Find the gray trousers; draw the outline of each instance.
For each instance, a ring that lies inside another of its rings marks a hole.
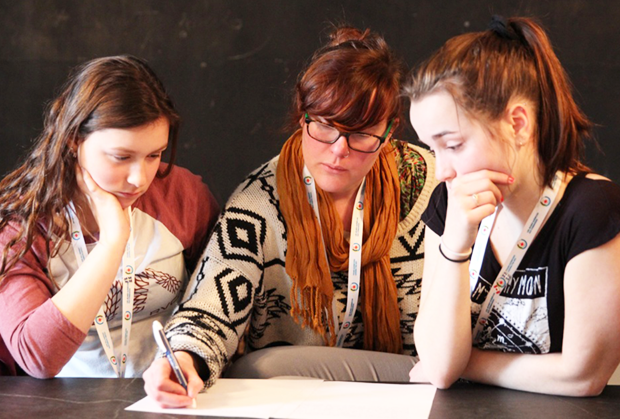
[[[409,382],[409,372],[415,363],[415,359],[411,356],[353,349],[312,346],[279,346],[255,351],[241,357],[227,369],[223,376],[227,378],[265,378],[295,376],[311,377],[334,381],[402,382]]]

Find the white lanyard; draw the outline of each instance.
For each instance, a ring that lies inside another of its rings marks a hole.
[[[546,187],[525,225],[514,247],[489,290],[484,301],[481,306],[481,310],[473,331],[473,343],[478,343],[483,327],[487,322],[494,304],[507,282],[511,280],[513,275],[523,258],[529,246],[540,229],[544,220],[552,209],[556,197],[564,177],[561,172],[557,172],[552,180],[551,185]],[[470,289],[472,293],[478,280],[486,248],[494,223],[497,214],[502,207],[498,207],[495,213],[485,218],[481,223],[475,243],[469,268],[470,282]]]
[[[119,361],[115,354],[114,348],[105,313],[105,302],[100,308],[95,318],[95,326],[99,337],[109,362],[117,376],[121,378],[124,377],[126,364],[128,356],[129,342],[133,315],[135,280],[135,263],[133,239],[132,216],[132,210],[129,206],[130,236],[123,255],[121,264],[123,285],[122,292],[122,342],[120,362],[120,371],[119,368]],[[88,254],[88,252],[80,224],[73,203],[71,203],[68,210],[71,226],[72,247],[76,256],[78,267],[82,265]]]
[[[364,178],[358,190],[352,215],[352,220],[350,236],[347,301],[345,314],[341,329],[339,326],[339,321],[336,309],[336,298],[332,302],[332,313],[334,320],[335,333],[337,336],[336,346],[342,347],[345,339],[351,327],[358,302],[361,282],[361,261],[363,238],[363,213],[366,179]],[[309,203],[313,209],[318,222],[325,251],[325,257],[329,268],[329,260],[327,256],[325,244],[322,234],[318,204],[318,199],[314,179],[305,165],[302,173]]]

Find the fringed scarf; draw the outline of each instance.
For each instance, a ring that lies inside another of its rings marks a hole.
[[[282,212],[287,224],[288,238],[286,261],[286,272],[293,280],[291,315],[297,320],[301,318],[302,326],[309,326],[323,337],[330,346],[335,345],[332,305],[334,290],[330,272],[348,271],[349,242],[344,238],[343,224],[333,205],[330,195],[317,188],[319,211],[321,218],[322,233],[329,261],[329,266],[325,257],[319,224],[309,203],[303,181],[302,134],[298,131],[286,141],[282,149],[277,166],[277,182]],[[391,272],[389,253],[398,227],[400,192],[398,177],[392,145],[386,144],[366,178],[366,186],[360,299],[364,328],[364,349],[394,353],[402,353],[402,338],[400,328],[400,313],[397,301],[397,288]]]

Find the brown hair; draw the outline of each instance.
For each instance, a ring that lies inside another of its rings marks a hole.
[[[159,178],[166,176],[172,169],[175,157],[180,118],[160,80],[143,60],[130,56],[116,56],[95,59],[85,63],[72,71],[60,94],[48,107],[44,121],[44,128],[24,162],[0,182],[0,232],[11,222],[19,223],[18,232],[5,246],[2,252],[2,263],[0,269],[0,279],[30,249],[37,231],[45,237],[48,246],[53,243],[50,257],[56,254],[62,242],[62,237],[68,237],[67,206],[74,199],[78,214],[83,214],[85,210],[79,206],[85,199],[75,199],[82,195],[77,185],[75,170],[76,162],[74,150],[90,134],[98,130],[109,128],[123,129],[141,126],[163,117],[169,122],[169,134],[170,164],[163,173],[158,173]],[[12,247],[19,243],[19,250],[11,252]]]
[[[385,120],[399,119],[402,107],[401,103],[400,86],[404,71],[402,61],[398,59],[381,36],[367,29],[363,31],[350,27],[343,26],[334,29],[327,44],[315,52],[308,66],[300,75],[296,85],[291,121],[293,126],[297,126],[304,113],[322,117],[327,121],[343,129],[354,131],[375,125]]]
[[[508,20],[495,16],[488,31],[459,35],[449,40],[428,60],[416,69],[404,90],[413,102],[419,100],[426,95],[439,89],[444,89],[451,94],[459,107],[469,114],[491,122],[498,120],[506,109],[510,100],[517,97],[530,101],[535,106],[537,151],[543,183],[548,186],[558,170],[575,173],[591,171],[581,162],[584,149],[583,139],[591,137],[592,124],[577,105],[572,95],[572,86],[543,28],[529,18],[512,18]]]

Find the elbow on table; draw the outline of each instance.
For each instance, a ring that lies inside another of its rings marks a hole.
[[[592,397],[600,395],[605,388],[607,384],[607,380],[602,378],[598,376],[591,376],[582,379],[575,383],[572,387],[568,395],[568,396],[579,397]]]
[[[437,368],[427,373],[427,377],[431,384],[439,389],[448,389],[459,379],[460,375],[453,370],[449,369],[441,369]]]
[[[30,376],[39,379],[50,379],[55,377],[59,373],[62,368],[52,368],[42,365],[21,365],[21,368]]]

